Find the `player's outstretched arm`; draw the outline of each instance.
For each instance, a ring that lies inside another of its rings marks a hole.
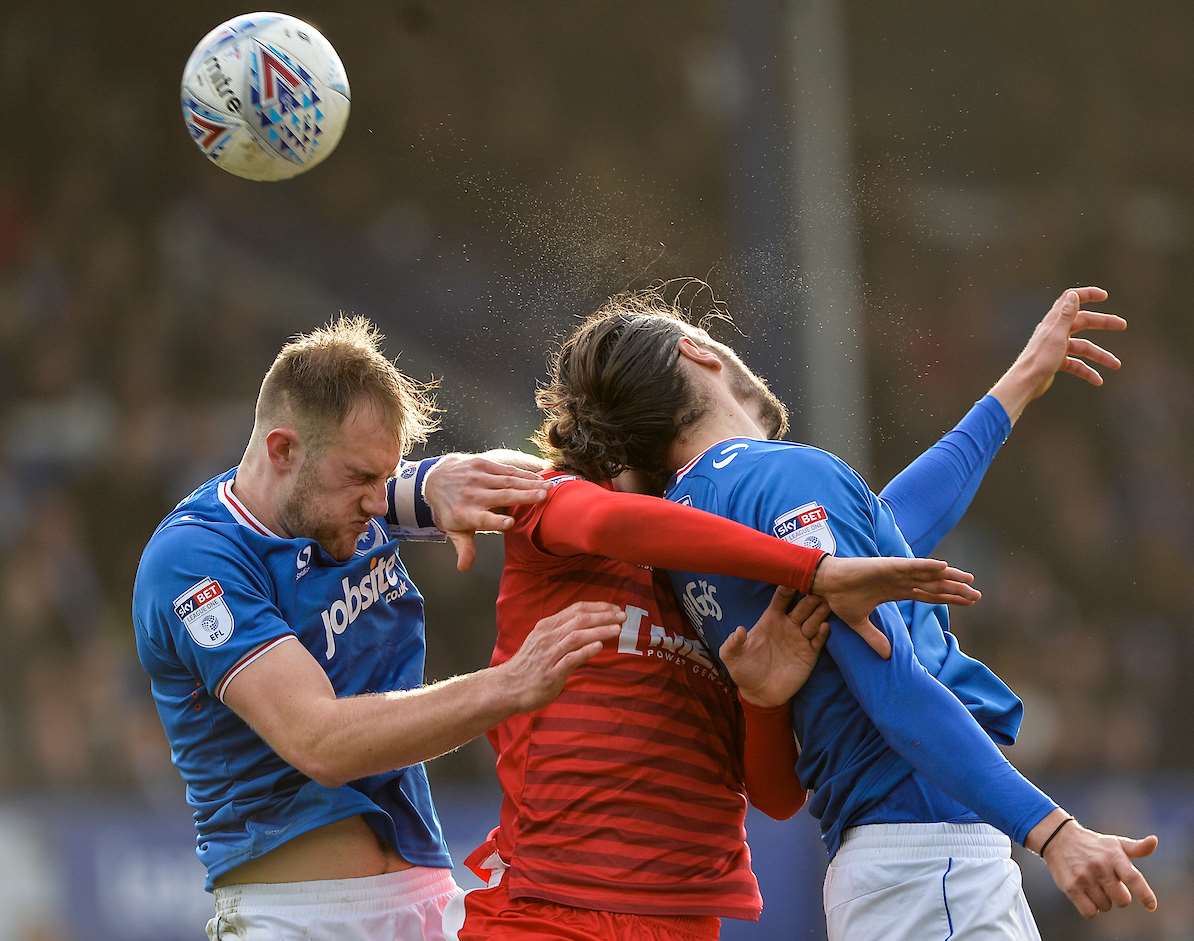
[[[1157,896],[1131,860],[1153,854],[1159,843],[1155,834],[1140,840],[1105,834],[1086,829],[1059,807],[1029,832],[1025,845],[1042,856],[1055,882],[1084,917],[1091,918],[1114,907],[1129,907],[1135,898],[1150,912],[1158,908]]]
[[[792,544],[715,515],[654,497],[613,492],[581,479],[560,484],[544,508],[535,533],[536,542],[549,553],[562,556],[587,554],[658,567],[753,579],[828,596],[831,606],[884,657],[890,655],[890,644],[866,617],[880,601],[911,599],[932,603],[973,604],[982,596],[972,586],[975,577],[940,561],[902,558],[839,560],[820,551]]]
[[[1156,846],[1155,836],[1138,841],[1095,833],[1069,822],[1046,847],[1045,842],[1067,815],[1010,764],[958,699],[924,669],[914,655],[904,622],[885,604],[880,615],[894,639],[892,663],[879,665],[851,632],[831,632],[828,645],[850,689],[890,747],[946,793],[1031,850],[1041,851],[1055,882],[1084,916],[1128,905],[1134,895],[1150,910],[1156,909],[1155,894],[1129,860],[1150,854]]]
[[[1083,303],[1100,303],[1110,296],[1105,290],[1093,286],[1065,290],[1036,327],[1026,346],[1009,369],[989,392],[1004,406],[1012,425],[1019,419],[1027,405],[1047,392],[1059,372],[1068,373],[1097,388],[1105,382],[1095,366],[1118,371],[1122,363],[1114,354],[1091,341],[1075,335],[1091,330],[1120,332],[1127,329],[1127,321],[1116,315],[1079,309]]]
[[[1097,387],[1104,382],[1094,366],[1118,370],[1121,362],[1110,352],[1074,334],[1089,330],[1123,331],[1127,321],[1116,315],[1080,310],[1080,304],[1105,300],[1106,292],[1094,286],[1065,291],[1038,325],[1024,350],[996,385],[953,428],[889,482],[881,493],[915,555],[928,555],[964,515],[998,451],[1027,405],[1049,389],[1057,372],[1068,372]]]
[[[616,637],[626,613],[609,603],[581,602],[538,622],[517,653],[503,664],[413,690],[338,698],[323,668],[299,643],[280,643],[235,675],[224,691],[223,700],[284,759],[317,782],[333,788],[362,777],[425,761],[457,748],[513,714],[534,710],[556,698],[569,675],[599,652],[603,642]]]
[[[892,654],[888,638],[870,621],[870,614],[881,602],[911,600],[935,604],[972,605],[981,598],[981,593],[973,587],[974,575],[937,560],[886,557],[868,558],[831,557],[822,562],[815,575],[812,591],[823,599],[836,615],[867,641],[869,646],[886,659]]]
[[[907,625],[895,604],[884,603],[871,616],[892,644],[891,661],[881,662],[854,631],[832,628],[826,645],[849,691],[886,743],[926,779],[1017,842],[1023,843],[1032,829],[1057,808],[1057,804],[1018,772],[955,694],[927,671],[917,656]],[[883,503],[869,491],[864,481],[837,458],[811,449],[777,449],[757,467],[751,481],[754,491],[741,492],[758,526],[767,525],[791,506],[802,506],[812,500],[824,510],[827,538],[831,536],[841,557],[874,557],[895,538],[895,525]]]

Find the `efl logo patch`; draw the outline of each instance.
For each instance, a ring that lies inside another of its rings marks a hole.
[[[815,502],[810,502],[783,514],[774,521],[773,528],[774,535],[790,543],[814,549],[819,549],[831,554],[836,551],[836,542],[828,521],[828,514],[822,506]]]
[[[209,577],[202,580],[174,600],[174,608],[176,615],[182,622],[195,642],[202,647],[213,648],[221,645],[231,638],[235,625],[234,618],[224,599],[224,592],[218,581]]]

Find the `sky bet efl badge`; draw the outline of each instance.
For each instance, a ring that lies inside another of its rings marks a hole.
[[[218,581],[207,577],[192,587],[174,600],[174,610],[196,643],[205,648],[218,647],[232,637],[234,627],[234,618],[223,597],[223,590]]]
[[[833,555],[836,548],[835,538],[829,526],[827,513],[821,505],[815,502],[810,502],[787,512],[776,519],[773,526],[773,531],[776,536],[787,542],[813,549],[819,549]]]

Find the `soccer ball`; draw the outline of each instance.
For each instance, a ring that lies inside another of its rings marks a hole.
[[[239,16],[216,27],[199,42],[184,68],[181,93],[184,123],[198,147],[218,167],[249,180],[274,181],[294,177],[326,159],[341,139],[350,109],[349,85],[343,65],[331,44],[314,27],[285,14],[263,12]]]

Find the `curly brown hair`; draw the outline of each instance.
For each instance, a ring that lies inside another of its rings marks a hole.
[[[554,466],[596,481],[609,480],[628,468],[643,474],[649,486],[661,493],[668,474],[667,451],[679,433],[702,416],[707,406],[695,396],[679,364],[679,339],[699,336],[699,331],[687,320],[687,311],[665,296],[664,285],[617,295],[583,321],[552,358],[548,382],[536,392],[536,401],[545,418],[532,439]]]

